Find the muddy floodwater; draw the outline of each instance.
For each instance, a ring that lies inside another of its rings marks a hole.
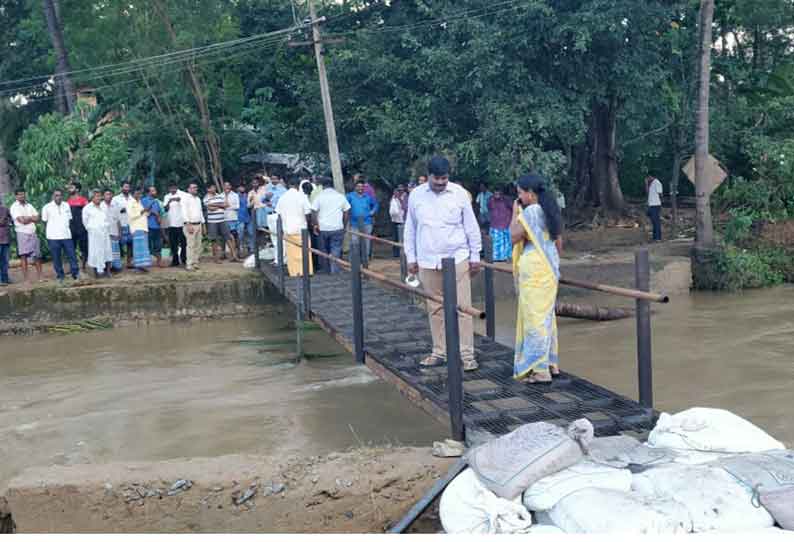
[[[658,410],[674,412],[693,406],[707,406],[727,409],[747,418],[790,446],[794,444],[794,417],[790,414],[794,400],[794,286],[729,294],[696,293],[673,296],[669,305],[652,305],[652,332],[655,406]],[[560,319],[560,356],[563,369],[632,398],[637,398],[635,319],[631,318],[617,322],[601,323]],[[497,303],[497,340],[511,345],[514,339],[515,304],[508,299]],[[567,298],[574,302],[619,306],[634,306],[619,298],[599,295]]]
[[[364,368],[353,365],[350,355],[320,330],[308,331],[306,345],[310,360],[294,364],[294,331],[284,327],[283,317],[154,325],[75,335],[0,338],[0,485],[26,467],[133,460],[151,460],[244,453],[316,455],[367,443],[429,445],[434,439],[447,436],[447,426],[433,420]],[[669,305],[653,307],[654,386],[657,409],[675,411],[698,405],[726,408],[753,421],[790,446],[794,441],[794,417],[789,413],[794,402],[794,287],[736,293],[675,295]],[[628,396],[636,398],[636,352],[634,319],[606,323],[560,320],[560,349],[563,368]],[[513,343],[515,305],[510,299],[498,302],[498,340]],[[617,298],[583,296],[570,301],[627,306]]]
[[[215,456],[240,453],[317,455],[364,444],[428,445],[447,434],[447,428],[414,407],[391,386],[380,381],[365,368],[353,365],[350,355],[321,330],[307,331],[305,350],[313,358],[300,364],[294,364],[295,330],[284,329],[284,316],[276,318],[152,325],[68,336],[0,337],[0,487],[24,468],[35,466]]]

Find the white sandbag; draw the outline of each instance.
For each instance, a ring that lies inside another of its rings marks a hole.
[[[572,494],[559,501],[549,512],[549,516],[553,523],[567,533],[578,534],[630,533],[635,534],[684,534],[691,531],[691,523],[685,509],[678,503],[670,499],[659,499],[642,497],[636,494],[606,489],[588,488]]]
[[[243,263],[243,267],[246,269],[254,269],[255,267],[255,257],[254,255],[250,255],[245,259]]]
[[[671,499],[684,506],[691,520],[693,532],[719,531],[724,532],[765,528],[775,525],[772,516],[764,509],[753,504],[753,491],[745,487],[721,468],[713,466],[675,466],[654,468],[633,476],[632,490],[638,494],[653,498]]]
[[[787,450],[782,451],[773,451],[757,454],[746,454],[720,460],[718,464],[748,490],[757,494],[758,500],[782,528],[789,530],[794,530],[794,452]]]
[[[510,500],[520,496],[522,492],[539,480],[573,465],[582,459],[584,446],[593,439],[593,426],[588,420],[582,419],[571,424],[567,431],[557,426],[543,422],[527,424],[509,433],[473,449],[467,456],[468,463],[484,485],[498,496]]]
[[[631,491],[632,475],[630,471],[597,464],[590,461],[583,461],[575,465],[557,473],[539,480],[523,493],[523,505],[533,511],[542,511],[549,510],[563,498],[577,491],[587,488],[593,488],[610,489],[625,492]]]
[[[710,452],[751,453],[784,448],[784,445],[750,422],[726,410],[706,408],[693,408],[674,415],[663,413],[648,438],[648,444],[654,447],[703,451]]]
[[[511,501],[497,497],[482,484],[472,469],[466,469],[449,484],[442,495],[439,506],[440,519],[445,532],[451,534],[517,534],[528,533],[532,524],[531,513],[522,506],[519,500]]]
[[[617,468],[626,468],[631,462],[631,456],[632,452],[642,445],[638,439],[623,435],[595,438],[588,446],[587,455],[587,459],[595,463]]]

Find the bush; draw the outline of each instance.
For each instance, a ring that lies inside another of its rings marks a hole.
[[[794,254],[784,249],[774,248],[742,249],[732,245],[724,245],[718,249],[702,254],[695,255],[693,259],[693,285],[696,290],[737,290],[772,286],[794,281]]]

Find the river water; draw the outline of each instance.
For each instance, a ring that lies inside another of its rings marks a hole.
[[[366,368],[353,365],[350,355],[319,329],[307,333],[306,352],[316,355],[301,364],[294,364],[294,331],[285,328],[283,317],[133,327],[78,335],[0,338],[0,485],[28,466],[134,460],[152,460],[242,453],[315,455],[362,444],[427,444],[447,434],[447,427],[421,412],[392,387],[376,379]],[[794,419],[789,413],[794,394],[794,286],[734,294],[699,294],[675,296],[669,306],[654,305],[653,324],[654,381],[656,405],[660,410],[675,411],[698,405],[725,408],[748,418],[788,444],[794,443]],[[636,349],[633,319],[607,323],[560,320],[560,348],[563,368],[628,396],[636,397]],[[511,300],[497,303],[498,339],[512,345],[515,307]],[[575,301],[615,305],[616,298],[583,297]]]
[[[794,285],[770,289],[753,290],[732,294],[696,293],[673,296],[670,305],[652,305],[652,333],[655,407],[662,411],[675,412],[694,406],[704,406],[728,409],[750,420],[790,446],[794,446],[794,418],[790,414],[794,399]],[[637,378],[635,320],[631,319],[605,323],[559,319],[560,351],[562,368],[632,398],[637,398]],[[513,299],[497,302],[497,341],[513,344],[516,308]],[[618,306],[632,306],[619,298],[599,294],[569,299],[574,302]]]
[[[214,321],[134,327],[69,336],[5,337],[0,343],[0,486],[26,467],[131,460],[157,460],[187,457],[207,457],[240,453],[317,455],[364,444],[431,445],[433,440],[446,436],[447,430],[361,366],[353,365],[350,355],[321,330],[307,332],[305,350],[309,355],[322,355],[295,365],[295,331],[284,328],[283,317]]]

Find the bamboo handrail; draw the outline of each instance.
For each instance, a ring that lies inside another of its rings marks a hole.
[[[398,289],[411,293],[443,305],[444,301],[442,297],[431,294],[419,288],[413,288],[399,281],[387,277],[377,272],[362,268],[361,273],[366,276],[378,280]],[[345,269],[349,271],[351,267],[349,262],[309,246],[309,252],[325,258],[338,264]],[[470,306],[464,306],[458,305],[458,311],[478,319],[483,320],[487,317],[485,312]],[[284,237],[285,242],[301,248],[301,244]]]
[[[638,290],[594,283],[580,280],[561,277],[559,280],[560,284],[596,291],[607,293],[618,296],[646,300],[659,303],[669,303],[669,296],[653,292],[646,292]],[[401,248],[404,246],[400,243],[359,232],[351,230],[346,230],[351,234],[366,238],[377,242]],[[479,262],[484,267],[489,268],[502,273],[513,274],[512,268],[502,265],[485,262]]]

